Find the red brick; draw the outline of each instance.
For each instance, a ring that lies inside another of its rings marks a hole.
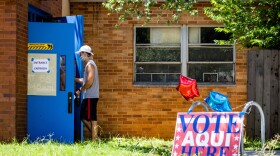
[[[38,0],[31,0],[27,1],[23,0],[13,0],[9,1],[5,0],[0,0],[0,22],[1,20],[0,30],[2,30],[0,33],[0,55],[1,57],[0,66],[5,67],[0,69],[0,78],[3,78],[0,84],[0,140],[10,140],[15,137],[20,140],[26,137],[27,131],[27,69],[27,46],[28,38],[27,34],[28,16],[28,3],[29,3],[55,16],[61,16],[61,0],[56,1],[48,0],[44,1]]]
[[[103,129],[104,135],[113,133],[123,135],[158,137],[169,139],[173,138],[176,116],[177,112],[186,112],[189,108],[192,102],[185,100],[176,90],[176,86],[139,86],[133,85],[133,53],[134,48],[133,33],[134,26],[138,25],[142,25],[143,21],[139,21],[135,18],[131,18],[119,27],[119,29],[115,29],[114,26],[118,21],[118,16],[115,14],[107,15],[108,11],[103,8],[100,3],[75,3],[70,5],[71,14],[76,15],[84,15],[85,29],[84,27],[85,42],[92,46],[95,52],[95,59],[99,68],[100,80],[100,98],[98,106],[98,122]],[[245,49],[236,48],[236,60],[237,64],[236,69],[236,85],[230,86],[208,86],[198,85],[201,96],[193,100],[201,101],[208,96],[210,91],[218,91],[230,97],[230,101],[233,108],[245,104],[247,96],[246,85],[246,61],[247,57]],[[175,25],[215,25],[219,24],[202,14],[204,6],[209,6],[209,3],[201,3],[195,7],[200,10],[198,16],[190,16],[186,13],[182,14],[180,21]],[[161,10],[155,9],[154,14],[162,12],[162,19],[160,22],[156,21],[152,21],[147,25],[154,26],[160,25],[166,26],[167,17],[173,16],[170,12],[165,12]],[[204,111],[203,107],[196,107],[195,111]]]

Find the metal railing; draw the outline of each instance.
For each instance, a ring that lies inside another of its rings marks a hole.
[[[192,112],[192,111],[194,107],[199,105],[203,106],[206,112],[208,112],[209,111],[207,105],[205,103],[198,101],[196,102],[194,102],[191,106],[188,111],[188,113]]]
[[[265,140],[265,120],[263,111],[260,105],[257,103],[253,101],[252,101],[245,103],[245,106],[242,111],[245,114],[250,114],[250,113],[252,106],[256,106],[259,111],[261,119],[261,136],[262,148],[264,148]],[[199,105],[203,106],[206,112],[208,112],[209,111],[207,105],[205,103],[198,101],[199,102],[194,102],[189,109],[187,113],[191,113],[194,107]],[[240,155],[243,156],[244,154],[244,137],[243,139],[244,132],[244,128],[241,133],[241,137],[240,150]],[[246,111],[249,109],[249,112]]]
[[[253,101],[252,101],[245,103],[245,106],[242,111],[243,112],[247,114],[249,114],[251,110],[252,106],[256,106],[258,109],[260,114],[261,120],[261,135],[262,149],[264,148],[265,140],[265,120],[263,111],[260,105],[257,103]],[[244,134],[244,129],[241,134],[241,142],[240,149],[241,147],[240,154],[243,155],[244,153],[244,140],[243,136]],[[249,109],[249,112],[246,111]]]

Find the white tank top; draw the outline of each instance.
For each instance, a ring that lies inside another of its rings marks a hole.
[[[88,61],[88,62],[85,67],[84,73],[83,86],[87,80],[87,74],[86,69],[88,65],[92,64],[94,67],[94,79],[93,83],[91,87],[85,90],[84,89],[83,96],[85,98],[99,98],[99,85],[98,70],[96,65],[94,61],[92,60]]]

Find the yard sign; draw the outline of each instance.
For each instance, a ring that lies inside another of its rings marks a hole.
[[[241,138],[242,127],[243,123],[244,115],[239,112],[192,112],[190,113],[178,113],[176,123],[176,125],[173,146],[172,152],[172,156],[182,156],[180,155],[192,156],[196,155],[203,156],[236,156],[238,155]]]

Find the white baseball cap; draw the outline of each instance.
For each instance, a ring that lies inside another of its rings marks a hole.
[[[82,46],[80,49],[78,49],[80,50],[74,53],[79,54],[80,52],[84,52],[89,53],[89,54],[94,55],[92,51],[91,52],[92,49],[87,45]]]

